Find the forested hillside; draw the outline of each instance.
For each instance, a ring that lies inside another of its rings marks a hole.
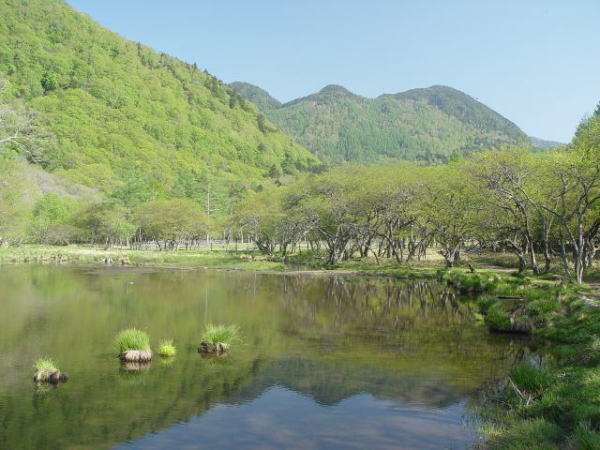
[[[232,82],[229,86],[242,97],[252,102],[262,111],[268,111],[282,107],[282,103],[273,97],[266,91],[251,84],[243,82]]]
[[[484,105],[460,91],[444,86],[435,86],[425,89],[417,89],[394,95],[382,95],[374,99],[358,96],[339,86],[331,85],[312,95],[294,100],[282,105],[261,88],[244,83],[231,83],[231,87],[243,97],[253,102],[274,122],[325,161],[333,162],[350,161],[372,161],[387,158],[434,162],[447,161],[453,154],[506,145],[529,145],[529,139],[516,125]]]
[[[55,174],[78,184],[92,187],[123,203],[137,204],[159,197],[186,197],[203,204],[210,190],[215,200],[221,198],[219,209],[226,208],[227,198],[238,193],[259,188],[271,172],[293,173],[314,166],[317,161],[309,152],[278,131],[250,104],[213,76],[197,67],[123,38],[103,28],[85,15],[75,11],[62,0],[0,0],[0,79],[8,80],[2,97],[11,107],[23,109],[41,133],[47,135],[43,145],[21,146],[18,150],[32,162]]]

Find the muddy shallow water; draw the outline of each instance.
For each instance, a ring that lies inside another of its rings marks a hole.
[[[475,318],[476,304],[458,299],[447,287],[433,281],[398,281],[356,277],[285,276],[237,272],[102,269],[40,266],[2,266],[0,274],[0,449],[84,448],[329,449],[468,449],[477,439],[467,404],[481,386],[505,374],[524,353],[522,343],[489,333]],[[112,342],[117,331],[133,325],[149,332],[154,349],[162,338],[172,338],[179,351],[173,360],[156,359],[141,371],[127,371],[113,355]],[[245,343],[236,347],[224,358],[203,358],[196,350],[205,323],[239,324]],[[33,363],[39,356],[51,356],[71,379],[57,388],[35,387],[31,380]]]

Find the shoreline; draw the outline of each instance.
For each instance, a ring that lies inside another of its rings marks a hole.
[[[207,249],[166,251],[152,250],[134,250],[117,248],[103,249],[96,247],[72,246],[61,247],[57,246],[25,245],[16,247],[0,247],[0,265],[45,265],[117,268],[153,268],[169,270],[188,270],[244,271],[265,274],[327,276],[356,276],[383,277],[401,279],[430,279],[435,277],[438,271],[447,269],[444,266],[422,262],[417,266],[396,264],[392,266],[388,265],[363,264],[361,268],[347,267],[323,268],[291,264],[259,256],[254,258],[249,251],[240,250],[236,251],[219,249],[211,251]],[[505,273],[506,269],[480,268],[484,272],[495,271]],[[468,272],[467,268],[457,267],[453,269]]]

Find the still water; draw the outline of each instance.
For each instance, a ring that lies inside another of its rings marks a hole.
[[[2,266],[0,270],[0,449],[67,449],[108,448],[143,449],[458,449],[469,448],[477,439],[467,403],[483,385],[505,374],[524,351],[522,344],[488,332],[474,317],[478,307],[471,302],[458,299],[447,287],[432,281],[398,281],[350,277],[253,274],[248,272],[184,271],[36,266]],[[120,367],[112,348],[113,337],[121,329],[132,325],[148,331],[155,349],[162,338],[172,338],[179,351],[169,362],[156,357],[148,369],[131,373]],[[239,324],[245,340],[224,358],[202,358],[196,349],[206,323]],[[51,356],[72,379],[57,388],[36,388],[31,380],[33,363],[39,356]]]

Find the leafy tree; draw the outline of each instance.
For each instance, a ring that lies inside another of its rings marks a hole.
[[[91,205],[83,212],[77,221],[80,228],[85,231],[85,236],[88,241],[92,243],[100,243],[108,247],[116,243],[128,243],[135,233],[136,229],[135,225],[131,222],[129,210],[114,200]]]
[[[30,231],[32,238],[37,242],[52,244],[65,245],[77,240],[82,232],[73,225],[75,214],[79,211],[80,205],[76,200],[63,197],[53,193],[43,195],[37,202],[33,210],[33,214]]]
[[[189,240],[199,239],[206,234],[208,223],[206,215],[196,203],[188,199],[161,199],[149,202],[139,207],[135,215],[135,222],[137,226],[137,239],[143,241],[154,241],[160,249],[175,248]]]

